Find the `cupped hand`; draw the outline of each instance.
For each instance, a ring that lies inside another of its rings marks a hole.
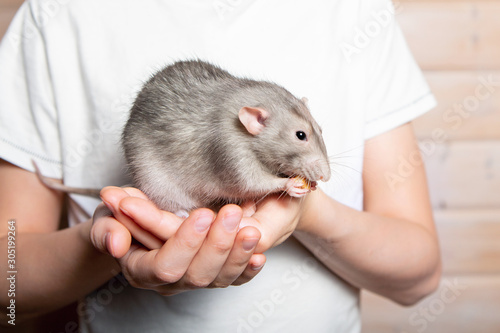
[[[101,251],[112,254],[118,261],[126,278],[135,287],[155,290],[163,295],[170,295],[191,289],[222,287],[246,283],[258,274],[265,262],[265,255],[254,253],[260,238],[260,232],[252,226],[241,227],[242,209],[235,205],[224,206],[217,215],[209,209],[199,209],[192,212],[185,220],[169,212],[160,210],[139,190],[131,188],[106,187],[101,192],[103,203],[95,212],[91,235],[94,246]],[[140,244],[132,243],[132,239],[137,240]]]
[[[307,213],[310,201],[317,191],[310,193],[303,197],[299,198],[291,197],[287,195],[277,193],[268,196],[259,202],[247,202],[242,205],[244,213],[244,217],[240,225],[241,228],[251,226],[257,228],[261,234],[261,239],[256,249],[256,253],[263,253],[269,249],[282,243],[298,228],[303,218]]]

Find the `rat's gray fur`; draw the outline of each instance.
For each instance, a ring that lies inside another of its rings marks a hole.
[[[182,61],[167,67],[152,77],[138,94],[122,136],[123,147],[134,184],[162,209],[175,212],[181,210],[188,211],[197,207],[206,207],[216,202],[240,202],[247,199],[257,199],[269,193],[283,190],[288,181],[283,175],[290,176],[300,175],[311,181],[330,179],[330,169],[320,129],[304,103],[280,86],[267,82],[238,78],[217,67],[202,61]],[[241,123],[238,117],[239,110],[244,106],[264,108],[269,114],[264,130],[258,135],[251,135]],[[306,143],[298,140],[294,133],[299,130],[306,132],[309,138]]]

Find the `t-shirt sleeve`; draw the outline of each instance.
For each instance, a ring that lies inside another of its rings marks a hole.
[[[365,126],[365,139],[371,138],[408,122],[428,111],[437,104],[427,84],[406,43],[399,26],[394,18],[394,7],[389,0],[377,1],[379,8],[373,8],[365,28],[367,34],[371,34],[372,37],[366,35],[371,41],[368,52],[368,65],[366,71],[366,88],[367,93]],[[375,34],[378,24],[379,34]]]
[[[0,45],[0,158],[27,170],[33,170],[31,160],[35,160],[47,177],[61,178],[61,159],[57,109],[54,102],[52,86],[43,35],[41,34],[40,25],[36,20],[36,14],[27,2],[22,5],[11,24]]]

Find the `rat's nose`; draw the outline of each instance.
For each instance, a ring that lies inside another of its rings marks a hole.
[[[331,177],[331,172],[330,167],[327,163],[325,167],[324,165],[321,169],[322,177],[321,175],[320,179],[325,182],[329,181]]]
[[[316,181],[320,180],[326,182],[330,179],[331,175],[330,165],[325,161],[324,161],[320,159],[319,160],[315,160],[310,164],[309,165],[309,170],[310,170],[308,179],[312,181]]]
[[[331,177],[331,171],[330,166],[328,162],[323,160],[319,160],[318,163],[318,167],[320,175],[319,179],[325,182],[329,181]]]

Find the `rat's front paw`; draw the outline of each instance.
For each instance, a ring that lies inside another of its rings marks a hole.
[[[298,176],[297,177],[291,178],[288,181],[286,185],[285,192],[287,192],[289,196],[296,197],[302,197],[312,191],[310,190],[315,190],[316,188],[316,182],[310,182],[306,179],[302,177]]]
[[[179,210],[174,213],[174,214],[181,218],[186,219],[188,216],[189,218],[189,212],[185,210]]]

